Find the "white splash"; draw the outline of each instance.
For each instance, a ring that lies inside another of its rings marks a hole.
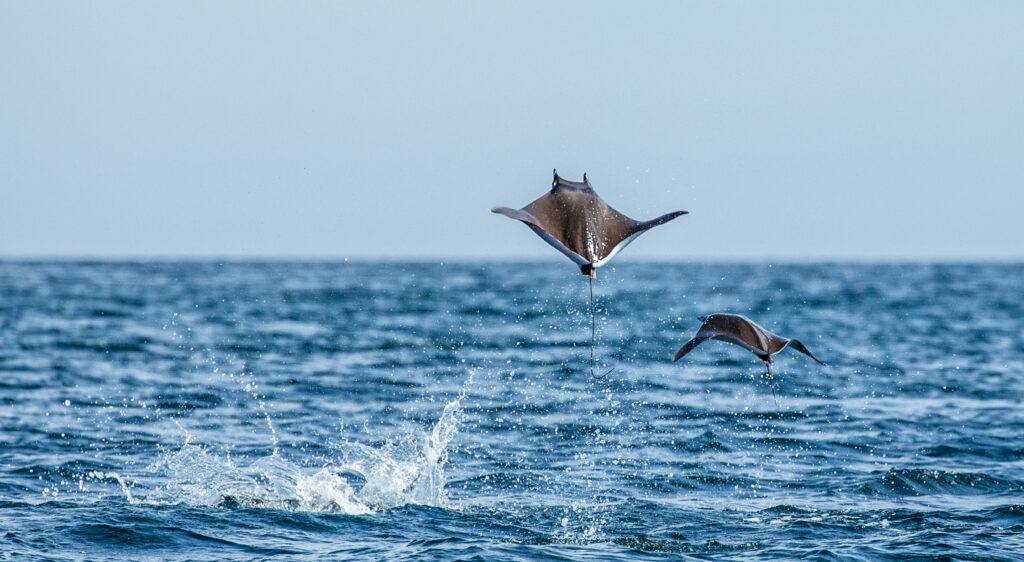
[[[129,503],[217,506],[236,505],[246,507],[361,515],[410,504],[447,507],[444,469],[447,462],[447,447],[458,432],[463,394],[447,404],[438,421],[429,433],[399,437],[398,442],[376,448],[358,443],[346,443],[341,446],[340,459],[317,467],[304,467],[285,459],[277,452],[249,463],[242,463],[200,444],[194,444],[189,433],[180,448],[167,454],[147,469],[148,473],[130,481],[115,473],[92,473],[86,476],[93,481],[105,480],[116,482]]]

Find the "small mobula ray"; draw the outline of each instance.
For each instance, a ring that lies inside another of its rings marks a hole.
[[[597,269],[605,265],[639,235],[654,227],[672,220],[688,212],[676,211],[649,221],[636,221],[617,211],[602,200],[592,188],[585,173],[582,182],[574,182],[560,178],[555,169],[551,191],[522,208],[494,207],[492,211],[523,222],[549,244],[580,266],[580,272],[590,278],[590,298],[592,322],[591,373],[594,367],[595,318],[594,313],[593,282]]]
[[[826,365],[815,357],[800,340],[786,338],[770,332],[744,316],[724,313],[718,313],[700,317],[702,324],[696,335],[682,346],[674,355],[673,361],[677,361],[705,341],[712,339],[725,341],[736,344],[752,352],[765,363],[774,400],[775,392],[770,367],[773,362],[772,356],[787,346],[807,355],[820,364]]]

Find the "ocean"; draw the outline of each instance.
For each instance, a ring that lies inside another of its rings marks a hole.
[[[591,320],[587,280],[567,260],[532,263],[484,262],[0,261],[0,557],[48,560],[386,559],[391,560],[879,559],[1024,560],[1024,264],[650,263],[621,260],[599,271],[595,285],[598,380],[590,373]],[[737,312],[784,336],[800,339],[827,367],[787,348],[775,356],[775,403],[759,359],[736,345],[707,341],[676,364],[671,356],[699,327],[698,315]]]

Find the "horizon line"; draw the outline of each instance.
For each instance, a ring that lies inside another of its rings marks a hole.
[[[0,263],[9,262],[38,263],[42,262],[137,263],[155,262],[248,263],[436,263],[440,264],[491,263],[559,263],[565,260],[519,256],[506,257],[492,256],[415,256],[387,255],[381,256],[359,255],[350,256],[332,255],[281,255],[269,254],[255,255],[233,254],[25,254],[0,254]],[[791,257],[733,257],[711,258],[703,257],[685,258],[633,257],[617,260],[616,264],[640,263],[703,264],[817,264],[834,263],[871,265],[876,264],[1024,264],[1024,256],[1015,257],[985,256],[901,256]]]

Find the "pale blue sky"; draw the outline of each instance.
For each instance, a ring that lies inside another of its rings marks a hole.
[[[702,259],[1024,259],[1024,4],[1015,2],[572,3],[106,2],[3,2],[0,15],[0,256],[474,257],[564,259],[523,226],[489,212],[491,205],[523,206],[549,188],[551,168],[574,180],[585,171],[604,200],[638,220],[683,208],[692,214],[647,233],[617,258]]]

